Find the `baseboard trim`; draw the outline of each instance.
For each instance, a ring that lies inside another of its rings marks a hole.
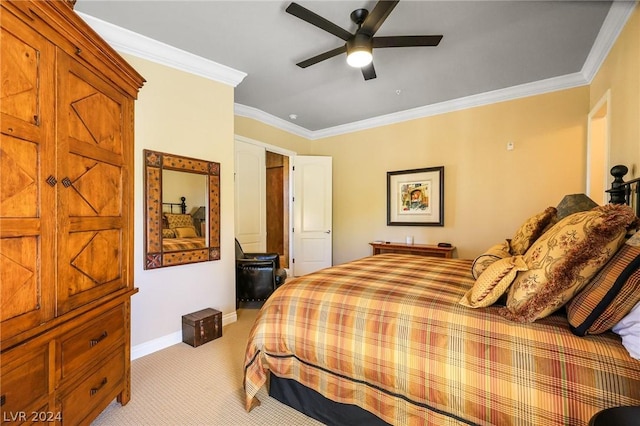
[[[175,332],[149,341],[133,346],[131,350],[131,361],[161,350],[182,342],[182,331],[180,330]],[[235,310],[234,312],[223,315],[222,320],[223,327],[226,325],[233,323],[237,321],[237,314]]]

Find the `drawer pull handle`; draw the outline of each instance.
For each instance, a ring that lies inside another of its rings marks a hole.
[[[105,339],[108,335],[107,331],[104,331],[99,337],[95,339],[91,339],[89,343],[90,345],[90,347],[94,347],[96,345],[101,341]]]
[[[100,385],[94,388],[91,388],[90,392],[90,396],[94,396],[98,391],[106,385],[108,381],[106,377],[104,377],[101,382]]]
[[[1,395],[0,398],[0,406],[4,406],[6,402],[6,395]]]

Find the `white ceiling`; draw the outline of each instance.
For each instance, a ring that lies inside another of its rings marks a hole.
[[[376,35],[444,34],[439,47],[423,47],[374,49],[374,62],[378,78],[365,82],[359,69],[348,67],[343,54],[302,70],[295,63],[339,46],[344,41],[284,12],[290,1],[202,1],[78,0],[74,10],[98,19],[248,74],[235,88],[235,108],[294,129],[308,137],[330,134],[357,124],[386,117],[399,118],[425,113],[425,108],[441,106],[494,94],[522,96],[533,90],[550,90],[587,84],[601,58],[613,41],[631,10],[633,2],[617,2],[611,10],[613,16],[617,6],[623,5],[623,18],[606,19],[612,3],[608,1],[420,1],[402,0],[394,9]],[[376,1],[301,1],[299,4],[354,33],[355,27],[348,17],[352,10],[363,7],[371,10]],[[297,114],[297,120],[291,120],[289,114]]]

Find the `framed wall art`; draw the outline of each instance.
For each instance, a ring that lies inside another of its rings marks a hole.
[[[396,226],[444,226],[444,166],[387,172],[387,225]]]

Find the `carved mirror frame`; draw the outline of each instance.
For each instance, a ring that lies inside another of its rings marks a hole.
[[[220,260],[220,163],[213,162],[150,150],[144,150],[145,206],[145,244],[144,269],[150,269],[216,260]],[[208,235],[208,247],[197,249],[164,252],[162,243],[163,211],[162,182],[163,170],[171,170],[208,176],[208,207],[208,219],[207,223]]]

